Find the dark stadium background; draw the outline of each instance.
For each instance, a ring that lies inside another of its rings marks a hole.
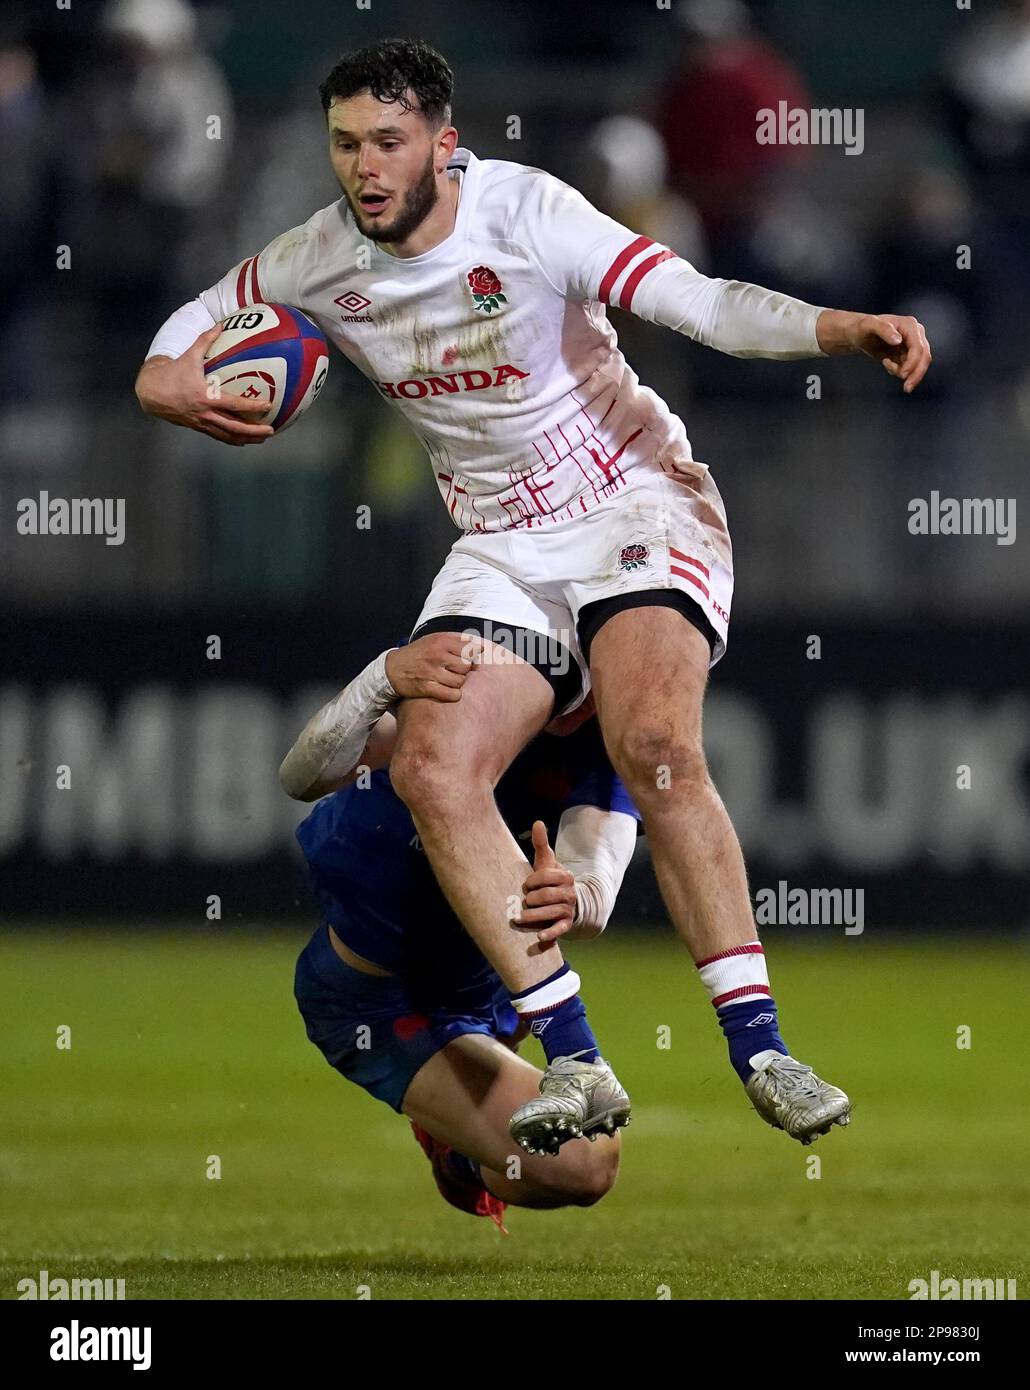
[[[0,134],[26,156],[3,166],[0,494],[2,614],[0,853],[5,909],[18,914],[192,918],[216,890],[236,914],[297,914],[304,901],[290,844],[295,810],[279,795],[274,770],[304,713],[408,629],[454,535],[416,442],[338,353],[317,410],[270,448],[237,452],[142,416],[131,392],[135,368],[163,317],[241,258],[337,196],[322,140],[316,86],[336,51],[395,32],[432,39],[456,67],[459,136],[480,154],[540,164],[570,179],[633,226],[680,229],[681,250],[709,273],[760,281],[827,305],[917,313],[937,353],[930,377],[911,400],[868,363],[731,360],[614,312],[632,366],[685,417],[696,455],[712,466],[729,508],[737,573],[731,648],[713,678],[706,734],[714,771],[742,834],[754,884],[865,888],[867,930],[1025,925],[1030,878],[1030,707],[1027,690],[1030,547],[981,537],[910,536],[908,500],[929,495],[1027,499],[1025,464],[1030,423],[1030,86],[1003,112],[985,90],[981,110],[961,82],[998,5],[753,3],[753,39],[711,131],[694,97],[682,22],[646,0],[550,5],[303,4],[284,11],[270,0],[195,4],[196,32],[183,60],[115,42],[101,4],[7,6],[1,32]],[[774,148],[759,166],[740,140],[741,116],[782,91],[792,104],[864,108],[865,150]],[[17,535],[15,503],[41,493],[125,498],[127,540]],[[696,153],[674,148],[662,181],[644,123],[702,131],[724,154],[716,189]],[[622,898],[622,916],[658,924],[662,915],[643,849]],[[170,159],[199,104],[223,117],[222,138]],[[140,33],[163,21],[158,4],[138,8]],[[598,125],[616,115],[638,118],[629,132]],[[1014,26],[1030,24],[1026,6],[1004,6]],[[71,790],[56,789],[59,763],[73,767]],[[955,269],[958,246],[971,247],[971,268]],[[597,147],[620,162],[607,181]],[[205,657],[210,634],[221,637],[221,659]],[[55,269],[58,246],[70,247],[71,268]],[[971,788],[956,788],[957,766],[970,766]],[[358,506],[371,507],[371,528],[356,528]]]
[[[874,0],[631,0],[372,0],[193,0],[7,0],[0,16],[0,520],[0,1300],[41,1275],[125,1278],[129,1298],[906,1299],[913,1278],[1028,1279],[1025,1016],[1030,835],[1030,558],[1026,469],[1030,426],[1030,3]],[[459,137],[478,154],[543,165],[710,274],[757,281],[831,307],[914,313],[926,324],[936,360],[913,398],[868,361],[743,362],[612,312],[630,363],[679,413],[725,496],[737,563],[731,640],[706,704],[706,748],[749,859],[752,889],[862,890],[865,927],[762,925],[780,1016],[791,1051],[853,1096],[854,1123],[802,1151],[753,1115],[683,948],[668,929],[643,843],[601,942],[570,947],[598,1035],[634,1098],[617,1189],[591,1211],[508,1212],[512,1240],[444,1205],[405,1124],[334,1074],[306,1042],[291,992],[293,959],[315,923],[291,837],[298,810],[278,790],[277,764],[312,709],[409,628],[455,534],[415,439],[338,353],[318,405],[281,440],[240,451],[142,416],[132,391],[136,368],[163,318],[239,261],[338,196],[326,156],[317,86],[340,51],[389,35],[426,37],[454,64]],[[49,495],[125,499],[126,542],[19,534],[18,502]],[[861,108],[865,149],[757,146],[755,109]],[[1016,499],[1017,537],[910,535],[909,501],[942,497]],[[800,1319],[807,1351],[820,1320]]]

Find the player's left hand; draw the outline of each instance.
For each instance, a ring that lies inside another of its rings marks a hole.
[[[559,863],[549,843],[546,826],[539,819],[532,826],[532,840],[534,851],[533,869],[523,884],[522,916],[510,923],[516,930],[534,932],[540,944],[551,944],[573,928],[577,906],[574,876]]]
[[[903,391],[908,394],[915,390],[926,374],[932,360],[932,356],[923,325],[914,317],[892,314],[877,315],[825,310],[817,322],[817,336],[822,349],[831,354],[851,352],[861,352],[881,362],[888,373],[903,383]]]

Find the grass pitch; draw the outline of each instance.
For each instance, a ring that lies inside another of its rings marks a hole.
[[[598,1207],[549,1213],[509,1209],[510,1237],[443,1204],[405,1121],[336,1076],[306,1039],[292,997],[292,966],[309,929],[251,932],[234,925],[218,937],[187,927],[162,935],[34,926],[0,940],[0,1035],[5,1075],[0,1157],[0,1297],[13,1298],[23,1277],[125,1278],[127,1298],[357,1298],[365,1285],[374,1299],[655,1299],[664,1285],[672,1298],[907,1298],[911,1278],[1015,1277],[1021,1298],[1030,1283],[1030,1188],[1025,1091],[1027,948],[1019,942],[878,944],[870,937],[796,943],[766,936],[784,1035],[794,1054],[852,1093],[854,1122],[805,1150],[758,1119],[726,1061],[725,1046],[686,954],[671,938],[620,935],[617,922],[603,941],[574,949],[594,1027],[635,1102],[618,1185]],[[955,1046],[961,1025],[972,1030],[969,1049]],[[62,1025],[71,1028],[71,1049],[56,1046]],[[662,1025],[672,1030],[667,1050],[657,1046]],[[215,1154],[222,1177],[207,1177]]]

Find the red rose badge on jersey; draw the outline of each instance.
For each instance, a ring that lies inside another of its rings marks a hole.
[[[489,314],[508,301],[502,292],[502,284],[497,275],[490,268],[480,265],[468,272],[467,280],[477,310],[481,310]]]
[[[623,547],[619,556],[619,564],[624,570],[631,571],[642,567],[648,562],[649,552],[647,545],[637,543]]]

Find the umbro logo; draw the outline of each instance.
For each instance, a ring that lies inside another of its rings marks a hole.
[[[766,1025],[775,1021],[775,1015],[768,1013],[760,1013],[745,1026],[752,1027]]]
[[[341,317],[344,322],[372,322],[371,316],[362,312],[370,306],[372,301],[368,298],[354,291],[349,291],[335,298],[333,302],[342,309]]]
[[[372,300],[354,291],[350,291],[334,299],[335,303],[348,313],[357,313],[370,306]]]
[[[553,1015],[548,1017],[535,1019],[531,1024],[529,1030],[531,1034],[538,1037],[542,1035],[553,1019]]]

